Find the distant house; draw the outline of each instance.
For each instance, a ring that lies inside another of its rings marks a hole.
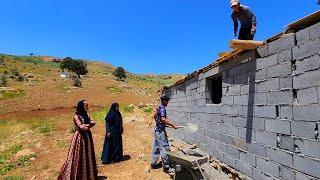
[[[61,78],[66,78],[70,77],[70,74],[67,72],[62,72],[60,75]]]

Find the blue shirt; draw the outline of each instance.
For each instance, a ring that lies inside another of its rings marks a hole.
[[[161,121],[161,117],[165,117],[165,118],[167,117],[166,112],[165,106],[164,105],[160,105],[157,109],[156,125],[155,130],[159,132],[165,131],[165,126]]]
[[[239,20],[241,24],[241,28],[247,28],[251,29],[252,25],[256,25],[256,18],[252,11],[251,11],[249,7],[241,5],[241,8],[239,12],[238,13],[234,11],[233,12],[231,16],[232,19],[234,23],[234,32],[237,32],[238,30],[238,22]]]

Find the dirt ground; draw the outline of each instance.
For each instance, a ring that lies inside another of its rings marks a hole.
[[[148,127],[148,116],[139,112],[137,112],[124,116],[124,133],[123,137],[125,161],[119,163],[108,165],[102,165],[100,159],[104,138],[105,128],[102,119],[96,120],[97,124],[92,130],[99,173],[99,177],[105,177],[108,179],[115,179],[119,180],[123,179],[142,180],[140,179],[161,180],[170,179],[170,175],[165,174],[161,169],[155,170],[150,170],[150,157],[152,137],[152,129]],[[11,140],[0,144],[0,150],[17,143],[23,143],[23,151],[26,152],[30,151],[36,154],[36,158],[32,158],[28,166],[20,166],[11,171],[3,177],[22,177],[25,179],[56,179],[63,164],[66,158],[72,134],[68,131],[72,125],[72,110],[52,110],[49,112],[36,112],[30,113],[25,116],[46,118],[44,114],[56,114],[58,119],[55,124],[55,130],[48,136],[44,136],[30,130],[22,132],[9,139]],[[21,116],[12,114],[7,116],[6,118],[15,118]]]

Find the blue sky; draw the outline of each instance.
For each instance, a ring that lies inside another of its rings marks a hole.
[[[232,39],[233,25],[230,17],[231,11],[228,0],[127,0],[1,0],[0,23],[0,53],[4,53],[20,55],[26,55],[32,52],[36,55],[48,55],[61,57],[70,56],[74,58],[83,58],[108,62],[116,66],[121,66],[134,73],[155,73],[159,74],[170,73],[188,73],[198,69],[214,61],[218,53],[228,50],[228,41]],[[263,40],[283,30],[285,25],[317,10],[320,6],[316,4],[317,0],[270,0],[264,1],[242,0],[243,4],[248,5],[255,13],[258,21],[256,39]]]

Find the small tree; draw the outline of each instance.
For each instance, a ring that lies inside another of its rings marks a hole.
[[[123,67],[117,67],[113,73],[113,75],[120,79],[121,81],[122,79],[127,77],[126,74],[126,73]]]
[[[86,75],[88,73],[87,66],[87,65],[84,61],[80,60],[75,60],[70,57],[65,57],[61,63],[60,62],[60,67],[62,70],[67,69],[68,71],[76,73],[79,78],[81,78],[80,74],[81,75]]]

